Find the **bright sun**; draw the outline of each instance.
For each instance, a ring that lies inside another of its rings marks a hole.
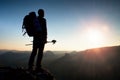
[[[93,19],[89,19],[89,17],[86,21],[86,19],[82,21],[81,19],[81,23],[80,21],[78,27],[77,31],[78,29],[77,34],[79,34],[74,36],[78,37],[76,39],[76,41],[77,39],[76,44],[78,44],[78,46],[74,45],[77,47],[78,47],[78,49],[80,48],[79,45],[83,45],[82,46],[83,49],[87,49],[94,48],[103,47],[110,44],[107,43],[109,43],[109,39],[111,36],[111,28],[110,30],[111,26],[107,23],[108,22],[102,21],[102,19],[98,17],[99,18],[95,17],[95,19],[93,16]]]
[[[89,29],[87,33],[86,32],[86,36],[89,43],[90,41],[91,47],[100,47],[103,42],[104,36],[100,30],[94,29]]]
[[[91,40],[89,41],[93,43],[97,43],[101,42],[101,41],[103,37],[102,33],[100,31],[96,30],[90,30],[88,33],[88,40]]]

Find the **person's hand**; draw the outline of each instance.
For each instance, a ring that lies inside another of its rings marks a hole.
[[[53,42],[54,45],[56,42],[56,40],[54,40],[50,41]]]

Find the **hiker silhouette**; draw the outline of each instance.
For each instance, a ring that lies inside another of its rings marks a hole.
[[[47,30],[46,19],[44,17],[44,10],[43,9],[39,9],[38,12],[38,17],[37,18],[40,24],[41,30],[40,32],[36,32],[33,36],[33,48],[29,59],[28,68],[29,70],[33,70],[35,58],[37,54],[37,56],[36,65],[35,70],[38,71],[42,69],[41,67],[42,67],[41,63],[43,55],[44,48],[45,44],[47,41]]]

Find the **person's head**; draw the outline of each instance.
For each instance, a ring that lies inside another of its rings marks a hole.
[[[44,10],[43,9],[39,9],[38,11],[39,17],[44,17]]]

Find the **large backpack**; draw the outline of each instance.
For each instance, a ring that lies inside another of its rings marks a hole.
[[[32,15],[28,14],[30,15],[26,15],[23,20],[23,24],[22,29],[24,30],[25,29],[26,30],[23,35],[25,35],[27,33],[29,37],[33,37],[35,33],[36,33],[40,32],[39,33],[43,30],[42,29],[40,25],[39,20],[38,20],[36,16],[36,18],[32,18]]]

